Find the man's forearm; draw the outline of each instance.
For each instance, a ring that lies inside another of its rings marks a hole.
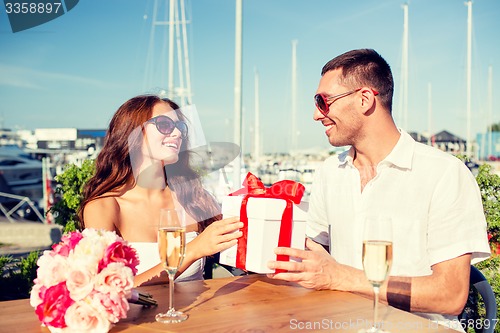
[[[411,298],[412,278],[408,277],[390,277],[387,284],[386,297],[387,303],[392,306],[405,311],[411,311]]]

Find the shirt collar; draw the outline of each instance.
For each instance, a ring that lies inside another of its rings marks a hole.
[[[387,163],[403,169],[411,169],[414,152],[415,146],[415,141],[405,130],[399,129],[401,134],[399,139],[393,149],[389,154],[381,163]]]
[[[399,130],[401,134],[399,139],[393,149],[385,159],[380,163],[393,165],[400,168],[405,169],[411,169],[412,162],[414,150],[415,141],[407,132],[400,128]],[[338,157],[340,166],[353,165],[354,153],[354,147],[349,147],[351,148],[341,153]]]
[[[339,163],[340,166],[353,165],[353,160],[355,155],[354,148],[351,146],[350,148],[344,151],[340,154],[338,155]]]

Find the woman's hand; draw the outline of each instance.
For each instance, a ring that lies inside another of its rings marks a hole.
[[[236,244],[237,244],[237,239],[242,236],[242,232],[238,230],[245,225],[239,221],[239,217],[233,217],[214,222],[207,227],[203,232],[187,245],[190,248],[186,251],[187,255],[190,251],[195,257],[195,259],[212,255],[228,248]]]

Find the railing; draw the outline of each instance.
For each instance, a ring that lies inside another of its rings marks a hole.
[[[11,208],[5,207],[5,202],[0,202],[0,210],[11,223],[17,222],[16,219],[11,216],[18,211],[23,205],[27,204],[31,208],[38,218],[42,223],[46,223],[45,219],[36,207],[29,197],[27,197],[16,195],[10,193],[0,192],[0,197],[4,197],[6,198],[13,199],[13,202],[20,201]]]

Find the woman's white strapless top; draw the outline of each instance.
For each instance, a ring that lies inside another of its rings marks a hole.
[[[140,274],[161,263],[158,251],[158,246],[156,242],[129,242],[127,243],[135,249],[138,255],[140,262],[137,268],[137,274]],[[177,282],[197,280],[203,280],[203,272],[205,263],[205,259],[204,257],[197,260],[191,265],[179,276],[174,280]],[[186,242],[188,243],[197,237],[198,233],[194,231],[186,233]]]

